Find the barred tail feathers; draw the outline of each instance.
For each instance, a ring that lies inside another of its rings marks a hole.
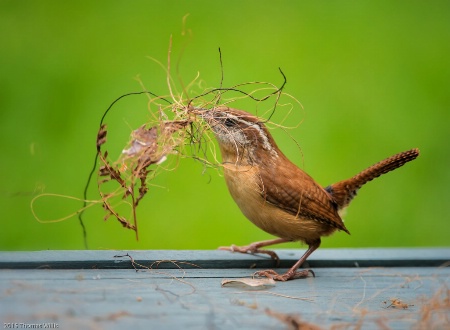
[[[382,175],[394,170],[415,159],[419,156],[419,150],[418,148],[399,153],[377,163],[364,170],[352,178],[338,182],[329,186],[325,189],[332,195],[340,210],[346,207],[356,195],[359,189],[368,182]]]

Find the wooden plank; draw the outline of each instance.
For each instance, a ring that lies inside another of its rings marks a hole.
[[[183,264],[183,268],[205,268],[209,269],[244,268],[256,267],[261,268],[275,267],[275,262],[266,256],[235,253],[231,253],[227,251],[182,250],[120,251],[104,250],[98,251],[86,250],[84,251],[43,251],[21,252],[0,252],[0,268],[23,269],[48,268],[57,269],[87,269],[91,268],[106,269],[124,269],[132,267],[128,257],[116,257],[129,253],[137,263],[149,265],[162,260],[172,260]],[[450,260],[450,248],[380,249],[318,249],[308,260],[307,267],[317,268],[324,267],[433,267],[439,266]],[[289,267],[300,258],[305,250],[287,249],[276,250],[281,260],[280,267]],[[178,267],[171,262],[159,263],[159,268],[169,269]]]
[[[252,271],[245,269],[171,269],[138,271],[123,269],[6,269],[0,270],[0,318],[4,323],[47,324],[57,324],[59,329],[85,328],[92,329],[152,328],[159,329],[231,329],[287,329],[287,324],[276,317],[298,319],[327,328],[345,329],[349,328],[376,329],[385,328],[410,329],[415,326],[419,329],[445,329],[450,318],[449,294],[450,280],[450,268],[415,267],[373,268],[321,268],[316,271],[316,277],[279,283],[275,287],[262,290],[249,290],[233,287],[220,287],[222,278],[248,277]],[[389,307],[394,297],[405,303],[405,309]]]

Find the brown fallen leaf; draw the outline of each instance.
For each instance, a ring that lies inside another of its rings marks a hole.
[[[385,308],[405,309],[407,309],[410,307],[415,305],[412,304],[409,304],[405,303],[401,300],[397,298],[392,298],[388,301],[383,301],[384,307]]]

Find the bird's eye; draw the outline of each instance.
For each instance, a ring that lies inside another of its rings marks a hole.
[[[224,126],[231,127],[232,127],[236,125],[236,121],[230,118],[227,118],[224,123],[226,125]]]

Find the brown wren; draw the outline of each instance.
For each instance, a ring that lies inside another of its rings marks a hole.
[[[289,160],[280,150],[261,119],[247,112],[226,107],[218,107],[210,110],[202,111],[201,115],[211,128],[218,142],[221,152],[225,179],[231,195],[245,216],[255,225],[278,238],[254,243],[243,247],[232,246],[219,248],[244,253],[265,253],[278,260],[276,252],[260,249],[265,246],[286,242],[299,241],[306,243],[309,247],[302,257],[285,274],[279,274],[273,270],[260,271],[254,274],[282,281],[308,276],[309,270],[297,271],[305,261],[321,244],[321,237],[329,235],[339,230],[349,233],[342,220],[340,215],[364,184],[381,175],[393,170],[418,157],[420,150],[414,149],[396,154],[370,167],[349,179],[341,181],[324,188],[317,183],[306,173]]]

